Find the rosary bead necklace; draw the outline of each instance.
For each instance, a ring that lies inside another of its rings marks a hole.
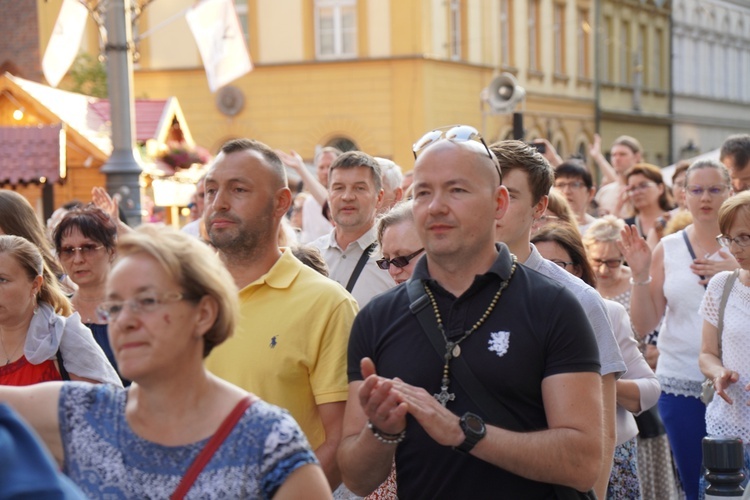
[[[444,356],[445,363],[443,369],[441,389],[440,393],[433,394],[433,397],[445,407],[449,401],[455,400],[455,394],[448,391],[450,383],[450,360],[461,355],[461,349],[459,344],[467,338],[473,333],[483,324],[493,311],[503,292],[510,282],[515,272],[517,265],[516,255],[512,255],[513,262],[508,280],[503,281],[498,290],[493,297],[488,307],[476,323],[468,330],[456,341],[449,341],[446,334],[436,300],[432,292],[425,282],[423,284],[425,291],[429,298],[435,314],[438,328],[446,344],[446,350]]]

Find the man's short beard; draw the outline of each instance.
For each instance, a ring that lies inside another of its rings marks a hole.
[[[260,220],[255,222],[252,227],[242,226],[238,226],[239,232],[233,235],[220,233],[216,234],[209,230],[208,235],[212,244],[221,254],[234,260],[239,260],[246,261],[256,256],[262,249],[269,238],[277,239],[273,231],[273,225],[270,217],[266,216]]]

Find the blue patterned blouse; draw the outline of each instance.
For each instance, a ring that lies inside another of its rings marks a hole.
[[[127,389],[76,382],[63,384],[60,396],[59,415],[65,460],[63,471],[91,498],[126,499],[168,499],[189,467],[209,439],[183,446],[164,446],[142,439],[133,432],[125,419]],[[198,499],[235,498],[271,498],[291,473],[301,466],[318,462],[299,426],[286,411],[258,399],[246,412],[199,476],[186,497]]]

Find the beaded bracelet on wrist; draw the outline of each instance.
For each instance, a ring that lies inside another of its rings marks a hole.
[[[371,423],[368,419],[367,426],[371,431],[376,439],[385,444],[395,445],[401,443],[405,439],[406,431],[405,429],[397,434],[392,434],[386,433],[380,430]]]
[[[650,275],[646,280],[642,281],[636,281],[631,277],[629,281],[630,284],[633,285],[637,286],[646,285],[650,284],[652,282],[652,278]]]

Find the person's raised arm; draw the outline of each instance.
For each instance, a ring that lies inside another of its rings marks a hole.
[[[325,432],[325,440],[315,451],[316,456],[320,462],[331,489],[334,490],[341,484],[341,476],[337,462],[336,455],[341,438],[342,428],[346,402],[339,402],[322,404],[317,406]]]
[[[563,160],[558,153],[554,147],[547,139],[542,138],[538,138],[531,142],[535,144],[542,144],[545,152],[541,153],[549,163],[552,168],[554,169],[558,166],[563,163]]]
[[[616,171],[606,159],[601,150],[601,138],[598,134],[594,134],[594,141],[589,151],[591,156],[601,173],[601,178],[600,187],[607,184],[618,181],[618,177]]]
[[[301,156],[293,150],[289,153],[279,150],[274,150],[285,165],[294,170],[301,178],[307,189],[316,201],[322,206],[328,198],[327,187],[322,185],[310,172],[305,165]]]
[[[120,212],[119,208],[120,196],[118,193],[113,197],[102,187],[96,187],[92,188],[92,203],[109,215],[113,222],[116,223],[118,235],[122,235],[128,232],[132,231],[132,229],[120,219]]]
[[[377,439],[374,432],[367,425],[369,419],[379,432],[390,435],[399,435],[406,427],[406,405],[399,401],[398,393],[393,390],[394,381],[377,376],[372,360],[366,358],[361,361],[363,381],[354,381],[349,384],[349,393],[344,420],[343,435],[338,454],[339,466],[344,484],[354,493],[363,496],[369,494],[388,478],[398,443],[388,444]]]
[[[631,304],[630,309],[631,319],[636,333],[642,336],[653,331],[658,325],[665,311],[666,305],[666,299],[663,292],[664,276],[664,268],[663,264],[664,252],[662,244],[658,244],[652,253],[646,241],[641,238],[635,225],[623,228],[621,233],[622,239],[616,243],[632,272],[631,285]]]
[[[20,387],[0,386],[0,400],[10,406],[30,424],[43,441],[58,463],[63,464],[63,454],[62,439],[60,433],[58,412],[59,396],[62,382],[47,382],[30,386]]]

